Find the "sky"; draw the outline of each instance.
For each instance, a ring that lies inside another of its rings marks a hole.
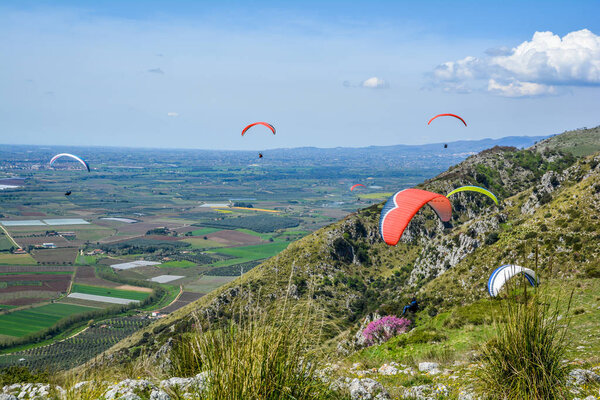
[[[307,146],[324,147],[417,144],[521,135],[547,135],[600,124],[600,1],[361,1],[124,1],[53,1],[3,0],[0,4],[0,144],[22,144],[221,149],[260,149]],[[278,128],[275,136],[260,125],[241,138],[242,127],[256,121],[266,121]],[[453,118],[439,118],[427,126],[428,119],[441,112],[462,115],[468,126]]]

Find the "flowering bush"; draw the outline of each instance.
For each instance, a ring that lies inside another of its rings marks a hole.
[[[385,342],[397,335],[407,331],[411,321],[405,318],[399,318],[395,316],[387,316],[369,323],[362,333],[365,339],[365,343],[369,346],[375,344]]]

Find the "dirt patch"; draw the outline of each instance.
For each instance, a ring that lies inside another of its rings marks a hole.
[[[22,306],[29,305],[45,301],[51,299],[49,298],[23,297],[24,298],[19,298],[7,300],[2,300],[2,304],[6,305],[17,306]]]
[[[73,271],[75,267],[71,266],[65,266],[61,265],[57,266],[44,266],[43,268],[38,266],[28,266],[6,265],[2,265],[0,268],[0,273],[9,273],[18,272],[22,274],[26,274],[30,272],[51,271]]]
[[[69,286],[71,275],[43,275],[26,274],[22,275],[0,275],[0,293],[8,293],[24,291],[43,291],[66,292]],[[27,282],[31,282],[33,284],[24,284]],[[6,285],[8,287],[1,287]]]
[[[29,216],[42,217],[47,216],[47,214],[42,212],[21,212],[20,215],[23,216]]]
[[[177,241],[187,238],[185,237],[178,237],[162,235],[147,235],[143,237],[143,239],[147,239],[161,241]]]
[[[18,244],[24,247],[31,245],[41,245],[44,243],[54,243],[58,248],[67,247],[72,247],[73,243],[68,241],[64,238],[60,236],[15,236],[14,237]]]
[[[122,285],[115,287],[115,289],[128,290],[132,291],[148,293],[152,293],[153,290],[150,288],[143,287],[139,287],[128,285]]]
[[[94,267],[88,266],[79,266],[77,269],[76,276],[76,280],[81,279],[92,279],[96,277],[94,269]]]
[[[68,248],[64,248],[50,249],[39,249],[35,250],[32,254],[33,258],[41,264],[73,264],[75,260],[77,255],[78,249],[74,247],[72,248]]]
[[[183,307],[188,304],[200,298],[205,295],[201,293],[183,292],[177,301],[166,307],[160,310],[161,312],[166,314],[171,313]]]

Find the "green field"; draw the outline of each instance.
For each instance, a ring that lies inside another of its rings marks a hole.
[[[389,197],[395,193],[389,192],[375,192],[377,193],[358,194],[358,198],[359,197],[363,199],[381,199]]]
[[[95,265],[97,262],[97,258],[94,256],[78,255],[76,260],[76,264],[83,265]]]
[[[73,273],[73,271],[28,271],[24,272],[0,272],[0,275],[69,275]]]
[[[290,244],[287,242],[276,242],[264,244],[249,246],[236,247],[219,249],[218,253],[234,256],[240,258],[247,258],[253,260],[267,258],[274,256],[286,248]]]
[[[114,297],[126,299],[142,301],[146,299],[149,295],[149,293],[140,292],[118,289],[95,286],[78,284],[74,284],[72,288],[72,292],[102,296]]]
[[[163,263],[159,266],[163,267],[167,267],[186,268],[196,266],[196,264],[190,261],[185,260],[181,260],[179,261],[171,261],[164,263]]]
[[[55,303],[23,310],[16,311],[8,314],[0,315],[0,334],[9,336],[22,337],[49,327],[53,325],[63,318],[72,315],[95,310],[92,308],[81,306]]]
[[[0,254],[0,264],[9,265],[35,265],[38,263],[28,254]]]
[[[16,307],[17,306],[7,305],[0,304],[0,310],[6,310],[11,309]]]
[[[5,235],[0,232],[0,251],[3,251],[10,250],[14,245]]]
[[[212,228],[202,228],[200,229],[195,230],[189,233],[192,235],[195,236],[201,236],[216,232],[221,230],[222,229]]]

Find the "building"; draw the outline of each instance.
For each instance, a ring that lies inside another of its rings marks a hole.
[[[53,249],[57,247],[54,243],[43,243],[42,246],[44,248]]]

